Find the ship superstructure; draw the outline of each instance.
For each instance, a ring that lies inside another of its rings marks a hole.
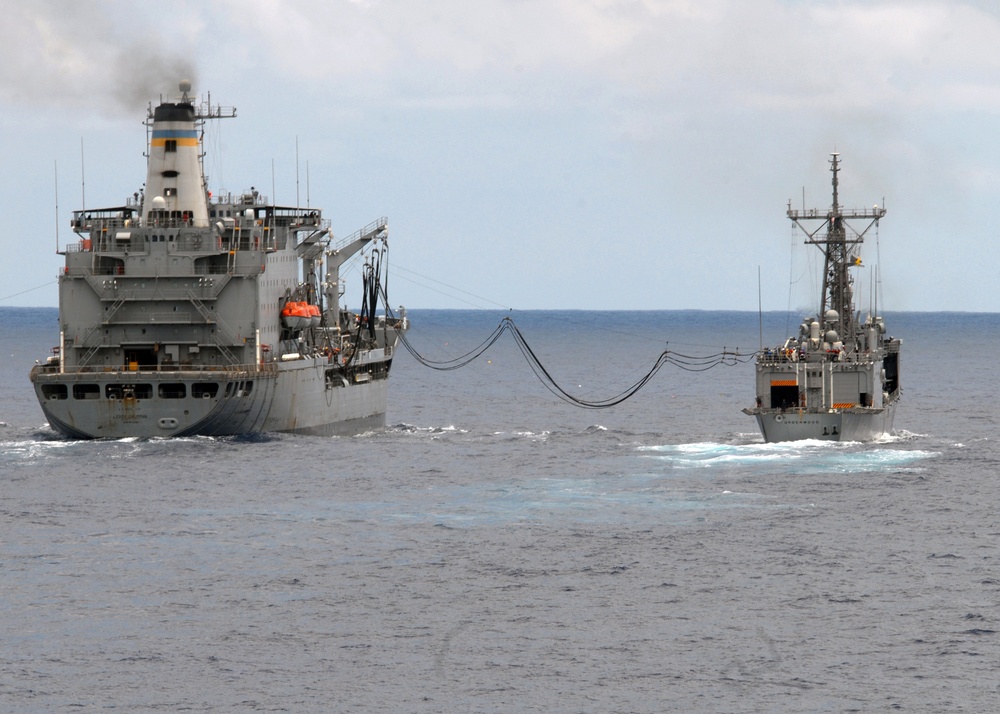
[[[855,310],[851,269],[861,265],[860,251],[865,236],[886,213],[884,206],[854,210],[842,209],[839,200],[839,154],[833,153],[831,161],[833,199],[829,210],[795,210],[789,204],[786,216],[806,234],[806,243],[817,246],[824,254],[823,284],[818,313],[803,320],[797,335],[788,338],[780,347],[763,349],[756,360],[756,406],[742,411],[755,417],[766,442],[811,439],[869,441],[891,432],[896,407],[901,394],[899,363],[901,340],[887,335],[884,321],[875,310],[863,320]]]
[[[147,174],[144,188],[117,207],[74,211],[72,226],[80,241],[64,247],[65,265],[59,276],[59,344],[47,360],[33,369],[30,376],[46,418],[55,430],[74,438],[229,435],[274,431],[320,434],[356,433],[384,425],[389,373],[399,333],[408,327],[405,309],[396,317],[376,313],[377,302],[384,299],[383,281],[388,225],[382,217],[343,241],[336,241],[320,209],[275,205],[254,189],[237,194],[210,194],[203,169],[202,139],[206,120],[235,117],[235,110],[192,101],[189,82],[181,82],[179,98],[149,108]],[[349,312],[340,302],[344,292],[339,270],[348,259],[362,263],[361,311]]]

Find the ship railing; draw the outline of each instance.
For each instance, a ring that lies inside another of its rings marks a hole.
[[[831,351],[812,350],[801,352],[797,350],[787,350],[783,348],[766,349],[758,356],[758,363],[765,365],[785,364],[795,362],[810,363],[827,362],[850,363],[867,363],[872,361],[872,354],[868,352],[829,350]]]
[[[219,284],[204,282],[194,287],[180,285],[172,287],[168,284],[158,285],[153,288],[144,288],[124,287],[119,285],[117,280],[104,280],[99,287],[98,294],[101,300],[105,301],[109,300],[122,301],[177,300],[187,299],[189,294],[194,291],[199,299],[209,299],[214,298],[225,283]],[[107,322],[109,316],[105,315],[102,321]],[[166,314],[177,315],[178,313],[172,312]]]
[[[226,365],[202,365],[179,362],[177,363],[163,363],[153,366],[145,365],[132,369],[127,366],[112,368],[101,366],[66,367],[61,371],[62,376],[78,381],[94,378],[99,375],[103,379],[113,379],[117,381],[131,382],[140,376],[185,373],[194,373],[203,375],[220,373],[227,378],[236,378],[260,375],[277,375],[279,365],[275,362],[268,362]],[[37,364],[32,367],[30,376],[60,374],[59,364]]]
[[[119,278],[129,277],[137,279],[152,277],[148,275],[143,275],[127,272],[121,264],[117,266],[105,266],[97,268],[90,266],[66,266],[57,273],[57,277],[66,276],[105,276]],[[188,274],[194,276],[215,275],[250,276],[262,274],[261,264],[253,263],[245,266],[211,265],[203,265],[197,266]],[[185,276],[181,274],[172,274],[168,277],[176,278]]]
[[[119,207],[93,210],[74,211],[70,225],[74,232],[81,233],[124,228],[134,225],[138,216],[138,207],[133,205]]]
[[[785,364],[799,362],[814,362],[833,357],[833,353],[828,354],[815,351],[800,352],[796,349],[787,350],[783,348],[779,348],[770,350],[766,349],[759,355],[758,362],[762,364]]]
[[[122,218],[99,220],[75,221],[71,224],[77,234],[90,234],[95,242],[103,238],[109,241],[120,240],[126,232],[141,229],[180,229],[191,228],[202,230],[221,222],[228,233],[233,230],[246,232],[252,229],[269,230],[271,225],[275,225],[273,218],[266,215],[248,217],[237,214],[232,216],[211,216],[207,223],[198,224],[190,217],[173,217],[145,220]],[[329,228],[331,221],[319,217],[315,212],[310,213],[302,208],[299,213],[282,217],[276,225],[292,225],[307,228]],[[210,242],[204,248],[211,249],[217,247]],[[182,230],[178,236],[179,240],[183,234]]]
[[[374,237],[381,231],[387,228],[388,224],[388,218],[384,216],[377,219],[343,239],[338,239],[333,247],[338,250],[351,243],[365,236],[370,236]]]
[[[788,363],[797,361],[795,354],[796,350],[783,348],[765,348],[760,354],[759,359],[759,363],[770,364]]]
[[[261,265],[254,263],[253,264],[244,266],[230,266],[227,264],[204,264],[195,266],[192,274],[196,275],[256,275],[262,273]]]
[[[110,233],[144,227],[159,228],[182,228],[195,226],[195,221],[191,215],[165,216],[156,216],[144,220],[135,215],[120,215],[77,216],[71,222],[71,228],[77,233]]]
[[[110,234],[103,232],[97,232],[96,237],[81,238],[79,242],[66,244],[61,252],[66,253],[93,252],[127,254],[131,251],[138,252],[148,252],[148,248],[141,241],[130,237],[130,231],[124,231],[126,235],[124,239],[118,237],[122,231],[116,231]]]
[[[118,268],[107,266],[100,268],[94,268],[90,266],[68,266],[59,271],[61,275],[94,276],[105,276],[117,278],[123,276],[123,271],[120,264]],[[102,285],[106,293],[108,289],[117,291],[117,282],[110,280],[104,280]]]
[[[192,231],[180,231],[166,235],[139,231],[139,226],[128,221],[107,222],[101,226],[81,228],[76,231],[81,236],[81,240],[66,245],[60,252],[70,253],[83,252],[97,252],[113,254],[148,253],[150,249],[150,238],[164,240],[168,243],[167,252],[204,253],[229,253],[233,251],[257,251],[274,252],[276,239],[271,225],[260,219],[225,219],[224,232],[198,230]],[[330,221],[325,219],[312,220],[308,219],[296,224],[296,230],[315,230],[324,235],[330,228]],[[160,224],[154,228],[182,228],[192,226],[189,220],[175,225]]]
[[[219,207],[232,209],[238,207],[251,205],[258,206],[265,206],[269,204],[269,198],[252,187],[250,190],[237,193],[227,191],[211,195],[211,208],[215,208],[217,212]]]
[[[330,228],[330,221],[323,218],[320,210],[311,207],[277,206],[271,204],[263,195],[252,193],[234,194],[228,193],[217,198],[210,206],[210,224],[220,220],[229,227],[235,225],[246,228],[255,223],[273,228],[280,227],[287,227],[298,230],[307,230],[314,229],[325,230]],[[247,215],[247,211],[252,211],[252,216]]]
[[[842,209],[838,210],[837,215],[842,218],[851,219],[875,219],[882,218],[886,213],[885,208],[876,207],[872,208],[848,209]],[[833,213],[830,209],[797,209],[787,208],[787,215],[791,220],[806,219],[824,219],[832,217]]]

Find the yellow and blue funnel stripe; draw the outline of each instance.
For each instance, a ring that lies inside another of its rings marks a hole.
[[[197,130],[193,129],[154,129],[152,133],[151,142],[151,147],[163,147],[168,139],[176,141],[176,147],[189,146],[196,147],[198,144],[198,137]]]

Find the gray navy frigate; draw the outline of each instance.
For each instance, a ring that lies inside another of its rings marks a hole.
[[[787,215],[806,235],[806,243],[817,246],[824,254],[823,284],[818,315],[804,320],[797,335],[788,338],[780,347],[762,349],[756,360],[756,406],[742,410],[756,418],[766,443],[807,439],[854,441],[871,441],[890,432],[901,391],[899,363],[901,340],[887,335],[884,321],[874,308],[864,321],[854,308],[852,268],[861,265],[860,250],[866,233],[885,215],[885,207],[845,210],[840,206],[838,192],[839,155],[834,152],[831,162],[833,199],[829,210],[795,210],[788,206]]]
[[[382,217],[344,240],[336,241],[320,209],[274,205],[256,191],[212,196],[204,176],[202,143],[206,120],[235,117],[235,111],[190,99],[191,83],[182,81],[177,101],[163,101],[147,114],[147,174],[145,187],[118,207],[74,211],[71,227],[80,239],[61,250],[66,262],[59,275],[59,345],[29,375],[45,416],[52,428],[72,438],[163,437],[197,435],[234,435],[273,431],[325,435],[357,433],[384,426],[389,372],[400,334],[409,327],[405,312],[376,314],[377,302],[385,300],[384,277],[388,224]],[[352,313],[340,305],[344,290],[339,270],[348,259],[357,263],[361,273],[360,310]]]

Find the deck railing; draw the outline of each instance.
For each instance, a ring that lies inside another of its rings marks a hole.
[[[117,381],[132,382],[141,377],[150,378],[155,375],[189,373],[198,373],[203,374],[216,373],[218,378],[232,379],[253,376],[261,376],[276,375],[278,371],[278,364],[270,362],[259,364],[219,365],[161,364],[154,367],[141,365],[134,370],[124,367],[118,368],[96,367],[65,368],[61,374],[76,381],[91,379],[98,375],[103,379],[113,379]],[[60,374],[60,370],[59,364],[39,364],[33,366],[30,376]]]

